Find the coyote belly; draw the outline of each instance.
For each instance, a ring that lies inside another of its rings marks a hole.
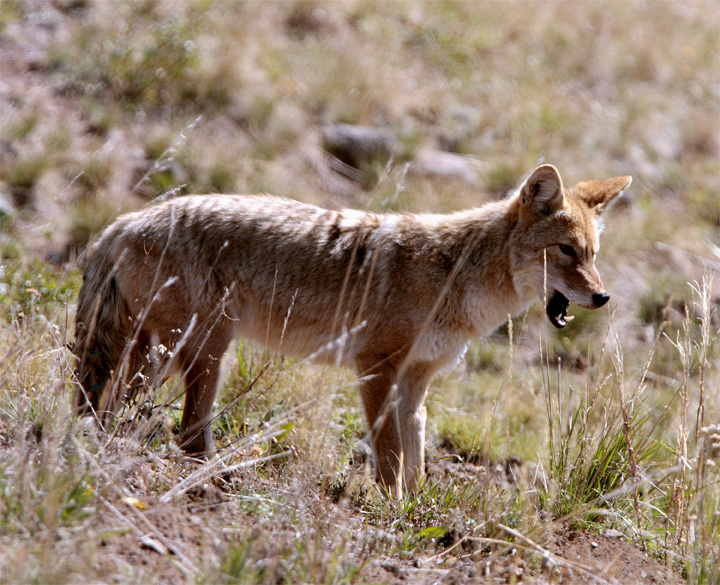
[[[213,443],[209,422],[218,384],[220,359],[235,335],[254,340],[286,353],[354,367],[361,379],[360,391],[371,434],[377,477],[398,497],[404,488],[414,489],[424,470],[425,396],[434,373],[460,358],[469,339],[489,333],[538,297],[546,301],[548,318],[557,328],[566,325],[569,303],[595,309],[609,300],[593,262],[599,247],[599,214],[632,182],[630,177],[584,182],[566,190],[554,166],[539,166],[511,198],[453,214],[370,213],[351,210],[332,211],[278,197],[221,195],[179,197],[118,218],[88,250],[78,305],[74,351],[79,359],[76,404],[81,413],[92,409],[105,421],[130,397],[133,380],[148,367],[149,346],[159,343],[174,350],[172,364],[184,377],[186,392],[179,442],[189,454],[211,454]]]

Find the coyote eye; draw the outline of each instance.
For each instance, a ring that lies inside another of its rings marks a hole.
[[[559,247],[562,253],[570,257],[576,257],[576,255],[575,251],[573,247],[565,244],[559,244]]]

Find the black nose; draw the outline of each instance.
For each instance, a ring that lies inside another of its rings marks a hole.
[[[610,296],[607,292],[599,294],[593,294],[592,297],[593,302],[596,308],[602,307],[604,305],[610,300]]]

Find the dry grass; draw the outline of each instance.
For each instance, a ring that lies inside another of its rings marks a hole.
[[[33,1],[0,3],[2,65],[0,149],[0,582],[114,582],[347,583],[493,579],[536,583],[587,579],[586,568],[608,582],[640,580],[641,570],[669,583],[679,574],[692,584],[717,583],[720,536],[720,339],[720,196],[720,103],[717,42],[720,12],[714,2],[617,3],[317,2],[208,3]],[[625,174],[635,176],[628,197],[609,212],[597,264],[614,299],[609,311],[581,312],[563,332],[550,332],[538,306],[470,349],[466,367],[437,379],[428,401],[428,479],[419,493],[396,506],[385,499],[371,480],[362,412],[350,373],[281,358],[240,342],[228,358],[228,375],[219,400],[216,434],[223,465],[183,462],[172,440],[179,403],[158,407],[177,387],[170,379],[148,403],[129,409],[107,435],[69,411],[73,384],[68,344],[79,277],[74,261],[90,237],[117,214],[165,192],[266,191],[326,205],[450,211],[501,196],[540,160],[557,165],[568,181]],[[399,145],[390,161],[371,160],[347,176],[322,148],[324,127],[340,122],[389,128]],[[474,181],[427,175],[411,163],[419,149],[429,145],[465,156],[476,175]],[[596,561],[563,551],[588,537],[610,553]],[[606,530],[619,530],[633,546],[622,549]],[[642,549],[661,564],[644,566]],[[622,574],[624,557],[639,570]]]

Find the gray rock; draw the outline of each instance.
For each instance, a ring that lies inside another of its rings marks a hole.
[[[323,141],[325,149],[345,164],[358,168],[365,164],[376,161],[385,163],[398,151],[397,140],[388,129],[366,126],[343,124],[335,124],[325,128],[323,135]]]
[[[432,175],[462,180],[471,183],[476,183],[478,179],[477,173],[470,160],[462,155],[439,150],[429,147],[422,147],[417,151],[413,164],[413,170],[417,173],[423,175]]]

